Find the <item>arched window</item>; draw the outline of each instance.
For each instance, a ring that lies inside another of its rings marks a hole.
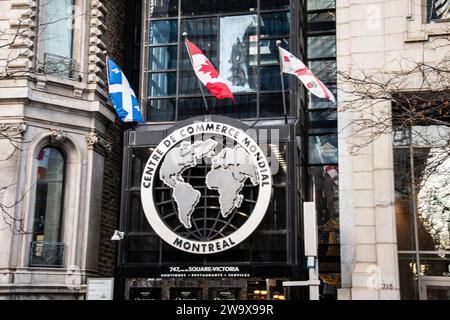
[[[35,205],[33,235],[31,258],[30,265],[35,266],[43,265],[46,266],[58,266],[62,265],[63,247],[61,243],[61,230],[64,189],[65,161],[63,154],[57,148],[51,147],[44,147],[39,153],[37,160],[37,173]]]

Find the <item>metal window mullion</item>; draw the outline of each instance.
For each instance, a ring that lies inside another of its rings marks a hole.
[[[261,113],[260,92],[260,86],[261,82],[260,75],[260,36],[261,38],[260,31],[260,27],[262,19],[261,20],[260,5],[260,0],[257,0],[256,16],[257,20],[256,37],[257,52],[256,67],[256,91],[255,89],[256,97],[256,118],[259,119],[261,118]],[[250,50],[250,45],[249,48]]]
[[[288,15],[290,15],[289,19],[290,23],[289,28],[288,43],[290,51],[292,52],[292,48],[295,47],[294,53],[296,51],[298,46],[297,44],[297,40],[300,36],[299,32],[301,33],[302,31],[298,23],[300,20],[297,13],[297,7],[293,4],[291,5],[292,1],[290,1]],[[296,82],[293,77],[290,77],[288,81],[289,81],[289,88],[287,91],[289,95],[289,105],[288,116],[292,116],[298,118],[299,114],[296,107],[298,98]],[[286,87],[285,91],[281,93],[286,96]],[[297,99],[292,99],[294,95]],[[284,74],[281,75],[284,77]]]
[[[411,192],[410,199],[411,203],[410,207],[412,210],[414,225],[414,230],[415,248],[414,246],[416,264],[417,278],[417,282],[419,294],[419,299],[421,300],[424,298],[420,289],[421,283],[420,278],[421,267],[420,263],[419,250],[418,227],[417,226],[417,215],[416,192],[415,182],[414,161],[414,149],[411,142],[409,147],[410,161],[410,166]],[[408,129],[411,131],[411,128]]]
[[[174,120],[178,122],[179,106],[180,87],[181,77],[181,71],[180,73],[181,65],[182,44],[181,41],[182,37],[181,32],[181,27],[182,23],[181,18],[181,0],[178,0],[178,12],[177,19],[178,23],[177,30],[177,65],[176,84],[175,101]]]
[[[142,20],[141,25],[141,48],[140,52],[141,58],[140,66],[141,64],[140,77],[140,90],[141,110],[143,110],[144,121],[147,122],[148,116],[147,100],[148,92],[147,75],[146,71],[148,67],[148,41],[149,20],[147,19],[148,7],[148,0],[143,0],[142,7],[145,10],[141,17]]]
[[[149,43],[145,45],[150,48],[156,47],[160,47],[175,46],[179,44],[175,42],[168,42],[166,43]],[[151,20],[150,22],[152,22]]]
[[[146,70],[147,74],[151,74],[164,73],[175,72],[178,70],[176,69],[158,69],[154,70]]]

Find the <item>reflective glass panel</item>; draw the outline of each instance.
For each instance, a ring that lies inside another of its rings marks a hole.
[[[290,24],[290,14],[287,12],[279,12],[275,13],[261,14],[260,22],[261,21],[260,29],[260,33],[261,37],[283,37],[289,36]]]
[[[287,164],[287,146],[285,143],[277,141],[278,135],[272,131],[273,132],[269,132],[267,137],[271,136],[272,141],[268,141],[268,143],[263,143],[260,139],[259,144],[261,148],[265,153],[270,165],[272,174],[273,184],[275,186],[282,186],[286,184]]]
[[[260,59],[260,63],[261,65],[270,64],[278,64],[279,62],[279,51],[276,43],[278,39],[264,39],[259,42],[260,47],[259,49]],[[289,51],[289,46],[287,40],[289,39],[284,39],[281,43],[281,47]]]
[[[421,149],[414,149],[414,168],[417,208],[417,225],[419,240],[419,249],[423,251],[439,251],[450,250],[450,194],[449,190],[450,182],[450,158],[448,155],[448,150],[444,148],[423,148]]]
[[[311,13],[307,15],[309,24],[318,24],[330,22],[335,22],[336,20],[336,15],[334,11],[327,11],[323,12]]]
[[[420,254],[420,260],[423,276],[450,277],[450,254]]]
[[[141,178],[142,180],[142,174],[147,161],[151,154],[153,150],[152,148],[134,148],[132,153],[132,157],[131,162],[132,162],[131,169],[131,187],[134,188],[140,188]]]
[[[276,9],[282,9],[286,8],[286,10],[289,6],[289,0],[260,0],[260,6],[261,10]]]
[[[312,13],[307,15],[308,19],[308,31],[311,32],[323,31],[334,30],[335,28],[336,15],[334,11],[325,11],[327,12],[322,12]]]
[[[281,93],[276,93],[272,94],[260,94],[260,117],[283,117],[284,115],[283,101],[283,97]],[[290,115],[290,97],[289,93],[285,94],[287,114]]]
[[[411,188],[412,184],[411,177],[411,168],[410,149],[394,149],[394,162],[395,170],[394,168],[395,180],[395,206],[396,214],[397,234],[398,250],[415,250],[414,215],[412,211],[413,207],[411,202],[412,198],[411,193],[412,192]]]
[[[256,95],[236,95],[234,100],[227,99],[221,100],[208,96],[207,101],[211,114],[223,115],[235,118],[256,118]],[[179,100],[179,111],[178,120],[183,120],[194,116],[201,115],[206,113],[205,105],[202,98],[198,97],[199,98],[188,98]]]
[[[428,146],[439,147],[444,147],[448,144],[450,135],[450,127],[441,125],[443,126],[431,125],[433,126],[414,126],[411,128],[412,144],[415,146],[423,146],[430,147]]]
[[[317,10],[326,9],[335,8],[335,0],[307,0],[307,10]]]
[[[249,241],[247,240],[242,242],[235,247],[231,250],[227,250],[216,254],[210,255],[206,258],[206,263],[226,263],[230,261],[242,262],[244,263],[250,261],[250,248]]]
[[[333,35],[329,35],[325,36],[309,37],[308,40],[308,59],[321,58],[329,58],[336,57],[336,37]]]
[[[287,257],[286,254],[287,253],[286,246],[286,236],[282,234],[278,235],[268,234],[260,234],[256,233],[252,235],[253,253],[253,261],[258,262],[265,262],[269,263],[278,262],[286,262]]]
[[[149,2],[149,17],[152,18],[157,17],[176,16],[178,13],[178,0],[153,0]]]
[[[152,97],[165,96],[170,96],[175,95],[176,91],[176,72],[165,72],[161,73],[152,73],[148,74],[148,96]]]
[[[148,69],[151,71],[157,70],[176,69],[177,65],[177,46],[167,46],[163,47],[149,47],[149,62]]]
[[[162,250],[161,254],[163,263],[176,263],[185,264],[186,262],[193,263],[203,263],[205,258],[203,255],[198,255],[185,252],[178,249],[168,244],[164,241],[162,241]]]
[[[161,241],[158,236],[147,235],[145,236],[136,236],[128,235],[125,239],[126,262],[131,263],[159,263],[159,249]]]
[[[158,44],[177,43],[177,36],[178,20],[159,20],[150,22],[149,31],[149,44]]]
[[[272,66],[270,67],[260,67],[260,91],[281,91],[281,83],[280,66]],[[290,87],[290,76],[287,74],[283,74],[284,80],[285,90],[288,90]]]
[[[225,1],[221,0],[181,0],[181,7],[182,15],[186,16],[190,16],[210,14],[220,13],[235,12],[256,11],[257,7],[257,0],[229,0]]]
[[[320,136],[309,136],[309,163],[313,164],[338,163],[338,156],[337,135],[324,135]]]
[[[314,72],[317,77],[324,83],[336,83],[336,75],[337,71],[336,60],[325,60],[323,61],[310,61],[309,64],[310,69]]]
[[[60,242],[60,227],[62,219],[63,199],[63,192],[64,170],[65,162],[62,154],[57,148],[46,147],[41,150],[37,159],[37,174],[36,191],[33,241]]]
[[[339,232],[339,211],[338,186],[339,188],[338,177],[339,174],[337,166],[319,166],[315,167],[311,167],[310,172],[314,177],[316,210],[318,218],[319,239],[319,243],[324,251],[322,256],[339,256],[339,246],[340,241]],[[325,244],[329,247],[323,247]]]
[[[254,66],[257,60],[257,49],[254,45],[257,38],[257,15],[244,15],[242,16],[221,17],[220,22],[220,73],[222,77],[233,92],[249,92],[256,90],[256,71]]]
[[[396,127],[394,127],[393,134],[393,142],[394,146],[408,146],[411,142],[411,133],[410,128]]]
[[[147,121],[174,121],[175,119],[176,99],[159,99],[157,100],[149,100],[147,103]]]
[[[311,111],[307,114],[309,114],[309,121],[312,122],[322,122],[337,121],[337,111],[335,110],[327,110],[323,111],[320,110],[316,111]]]
[[[138,233],[143,232],[145,233],[152,232],[152,230],[143,210],[141,202],[140,192],[132,192],[130,196],[130,212],[128,224],[128,232],[134,232]]]
[[[264,218],[260,225],[258,230],[286,230],[286,215],[287,209],[286,205],[287,201],[286,194],[286,187],[275,187],[273,193],[272,200]]]
[[[418,280],[418,271],[416,259],[415,255],[411,254],[399,254],[399,266],[400,286],[401,300],[415,300],[419,299]]]

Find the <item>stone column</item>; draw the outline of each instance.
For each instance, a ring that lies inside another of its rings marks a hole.
[[[351,84],[345,81],[342,77],[338,77],[338,85],[341,89],[339,96],[340,105],[338,118],[340,179],[340,214],[342,287],[339,291],[338,298],[355,300],[370,299],[399,299],[398,257],[397,252],[394,200],[393,157],[391,134],[388,132],[371,141],[375,134],[369,124],[367,130],[362,130],[355,125],[355,121],[372,121],[379,113],[390,114],[391,103],[378,103],[374,106],[373,101],[361,101],[351,107],[345,104],[346,101],[354,101]],[[390,15],[388,0],[370,0],[364,1],[348,0],[337,2],[337,56],[338,71],[358,77],[363,73],[381,73],[386,63],[386,52],[390,48],[385,24]],[[355,144],[358,148],[352,148]]]

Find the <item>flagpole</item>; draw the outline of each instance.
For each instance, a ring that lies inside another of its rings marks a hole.
[[[105,51],[107,50],[103,51],[104,56],[105,54],[106,68],[107,84],[106,84],[108,88],[109,82],[109,67],[108,62],[109,56],[107,51]]]
[[[285,88],[283,70],[283,60],[282,62],[280,58],[280,73],[282,92],[283,110],[284,112],[285,124],[288,124],[287,109],[286,99],[285,94]],[[276,44],[278,48],[278,50],[281,44],[281,40],[277,40]],[[280,53],[279,56],[280,57],[281,57]]]
[[[200,89],[205,106],[205,110],[209,113],[209,109],[208,105],[203,88],[203,83],[201,83],[200,79],[196,76]],[[183,32],[184,41],[188,54],[190,61],[192,66],[194,66],[193,60],[191,55],[189,47],[186,41],[187,39],[187,33],[185,32]]]

